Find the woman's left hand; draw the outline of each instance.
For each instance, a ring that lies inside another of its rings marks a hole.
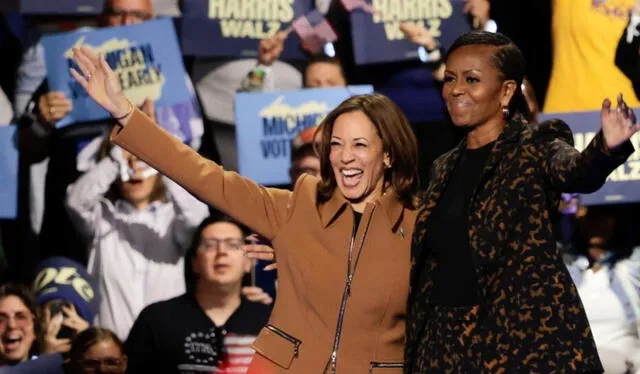
[[[617,99],[618,101],[617,108],[612,111],[610,99],[605,99],[602,106],[601,115],[602,132],[606,146],[609,150],[615,150],[626,141],[635,133],[640,130],[640,123],[638,123],[634,112],[624,101],[620,93]]]

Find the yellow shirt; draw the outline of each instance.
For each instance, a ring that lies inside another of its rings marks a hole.
[[[618,93],[622,92],[625,100],[631,107],[640,107],[640,103],[635,96],[631,83],[615,65],[615,53],[618,42],[624,32],[634,0],[554,0],[552,27],[554,60],[552,71],[543,112],[563,112],[593,110],[599,110],[605,97],[610,98],[614,103]]]

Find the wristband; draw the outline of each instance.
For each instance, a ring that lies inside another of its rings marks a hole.
[[[128,99],[127,101],[129,108],[129,110],[122,116],[119,117],[113,116],[114,119],[119,121],[125,118],[131,114],[134,110],[134,108],[132,104]]]

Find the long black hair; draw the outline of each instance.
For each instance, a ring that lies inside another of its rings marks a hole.
[[[457,38],[450,47],[447,53],[447,59],[456,50],[464,46],[473,45],[488,45],[497,47],[492,59],[495,67],[499,70],[504,80],[514,80],[516,83],[516,90],[508,106],[509,112],[507,115],[508,120],[514,119],[523,121],[531,117],[531,113],[525,97],[522,91],[522,86],[526,71],[525,59],[522,52],[509,38],[502,34],[483,31],[472,31]]]

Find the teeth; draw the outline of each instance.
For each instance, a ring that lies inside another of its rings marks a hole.
[[[363,171],[351,169],[347,170],[346,169],[341,171],[344,176],[353,176],[361,173]]]

